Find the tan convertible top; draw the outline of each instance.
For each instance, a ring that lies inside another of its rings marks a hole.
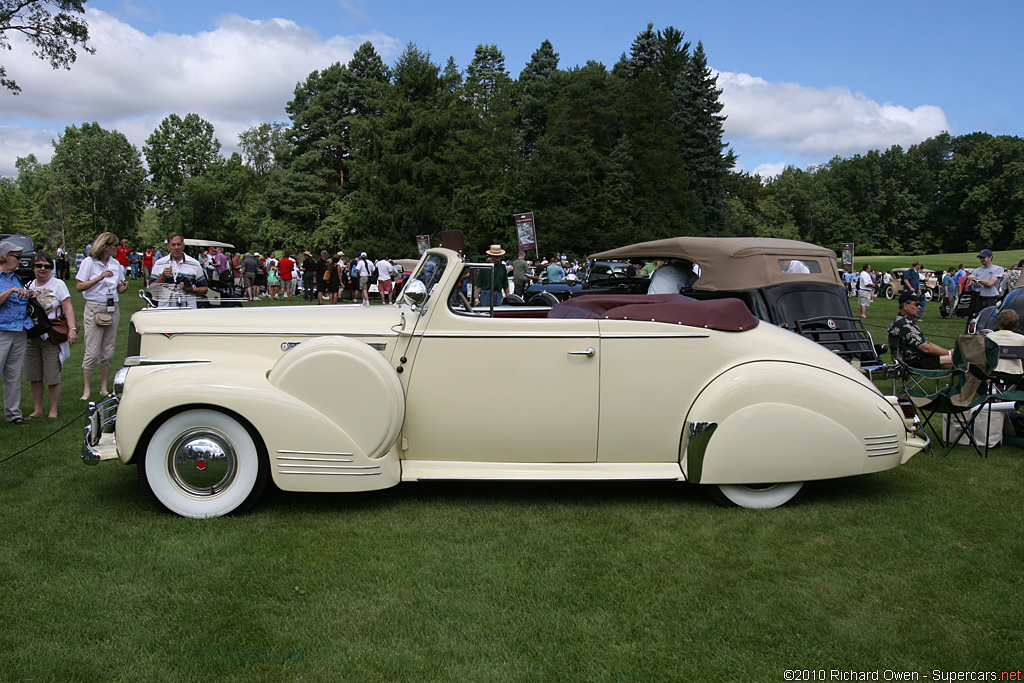
[[[753,289],[773,284],[797,282],[819,282],[839,285],[843,284],[836,268],[836,254],[831,249],[795,240],[764,238],[688,237],[678,237],[641,243],[597,253],[589,257],[593,260],[664,259],[685,259],[700,265],[701,273],[695,289],[710,291],[729,291]],[[785,272],[788,261],[800,261],[810,272]]]

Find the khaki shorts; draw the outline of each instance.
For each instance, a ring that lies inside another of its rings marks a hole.
[[[61,365],[59,361],[60,347],[50,341],[34,338],[27,340],[26,350],[23,369],[25,382],[43,382],[49,386],[61,384]]]
[[[872,290],[868,289],[861,289],[858,293],[858,302],[859,306],[867,307],[871,304],[871,300]]]

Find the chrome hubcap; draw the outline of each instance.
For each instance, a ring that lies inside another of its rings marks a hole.
[[[167,456],[168,471],[171,479],[177,487],[187,494],[199,497],[209,497],[217,495],[229,487],[237,475],[237,454],[230,440],[223,434],[210,428],[203,427],[190,430],[178,436],[169,448]]]

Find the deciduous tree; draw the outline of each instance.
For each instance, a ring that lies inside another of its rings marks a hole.
[[[12,50],[9,33],[21,34],[34,48],[33,54],[51,65],[55,69],[61,68],[68,69],[77,60],[76,46],[91,55],[96,51],[88,45],[89,36],[88,26],[84,18],[84,5],[87,0],[0,0],[0,49]],[[21,90],[14,79],[9,77],[4,67],[0,65],[0,86],[17,95]]]

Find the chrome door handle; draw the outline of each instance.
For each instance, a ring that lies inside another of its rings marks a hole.
[[[592,347],[588,347],[585,351],[574,351],[568,352],[568,355],[580,355],[589,357],[593,357],[596,353],[596,350]]]

